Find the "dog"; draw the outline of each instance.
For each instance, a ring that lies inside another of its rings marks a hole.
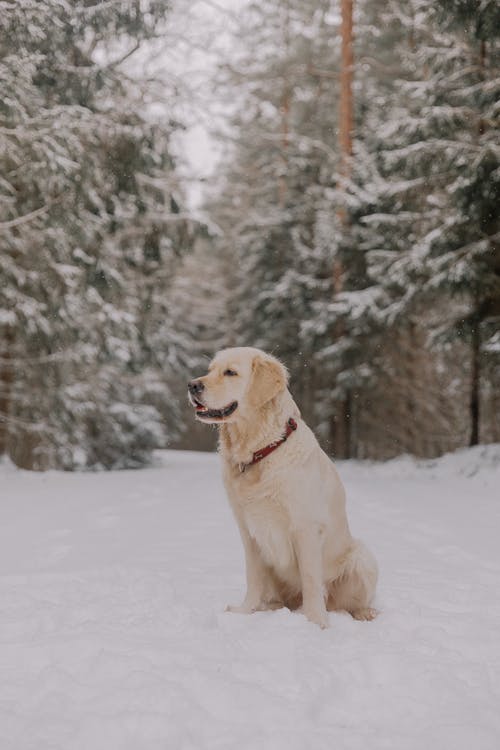
[[[242,605],[226,607],[228,611],[246,614],[285,606],[291,609],[301,609],[309,620],[324,629],[329,625],[328,610],[345,610],[358,620],[371,620],[378,614],[372,606],[378,575],[377,561],[365,545],[351,536],[346,514],[344,489],[334,464],[320,447],[312,431],[301,418],[300,412],[288,389],[288,373],[283,364],[273,356],[251,346],[224,349],[215,355],[205,375],[188,382],[188,396],[199,421],[219,427],[219,451],[222,459],[224,484],[239,530],[245,553],[247,589]]]

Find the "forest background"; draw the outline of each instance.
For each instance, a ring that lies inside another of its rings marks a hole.
[[[233,345],[257,345],[279,356],[290,369],[292,393],[327,451],[334,456],[382,459],[405,452],[430,458],[462,446],[500,441],[500,7],[496,0],[289,0],[169,0],[0,0],[0,452],[25,469],[98,469],[142,466],[161,447],[213,448],[216,433],[195,424],[185,402],[186,380],[203,369],[215,349]],[[203,176],[188,137],[202,130],[195,154],[211,153]]]

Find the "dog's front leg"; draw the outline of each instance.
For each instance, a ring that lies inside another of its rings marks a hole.
[[[245,598],[241,605],[237,606],[228,605],[226,610],[231,612],[249,614],[253,612],[267,608],[264,601],[264,594],[267,572],[259,550],[255,540],[249,534],[243,523],[239,522],[240,532],[245,552],[246,570],[247,590]]]
[[[303,605],[303,612],[309,620],[323,628],[327,628],[329,623],[324,594],[322,553],[323,549],[323,533],[321,527],[315,526],[294,533],[294,548],[299,567],[302,591]]]

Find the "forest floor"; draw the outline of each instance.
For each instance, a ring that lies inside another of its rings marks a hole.
[[[348,492],[348,507],[353,533],[367,541],[379,560],[378,618],[373,622],[356,622],[344,613],[330,613],[330,628],[322,631],[299,614],[283,610],[246,616],[224,613],[226,603],[238,603],[244,592],[244,567],[240,540],[225,497],[216,455],[184,452],[161,452],[156,467],[134,472],[33,474],[0,464],[0,750],[339,750],[499,750],[500,739],[500,445],[467,450],[425,463],[405,457],[383,464],[351,462],[337,464]]]

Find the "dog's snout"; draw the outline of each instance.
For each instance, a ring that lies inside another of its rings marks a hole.
[[[188,383],[188,391],[194,395],[196,395],[200,393],[204,390],[204,384],[199,380],[193,380]]]

